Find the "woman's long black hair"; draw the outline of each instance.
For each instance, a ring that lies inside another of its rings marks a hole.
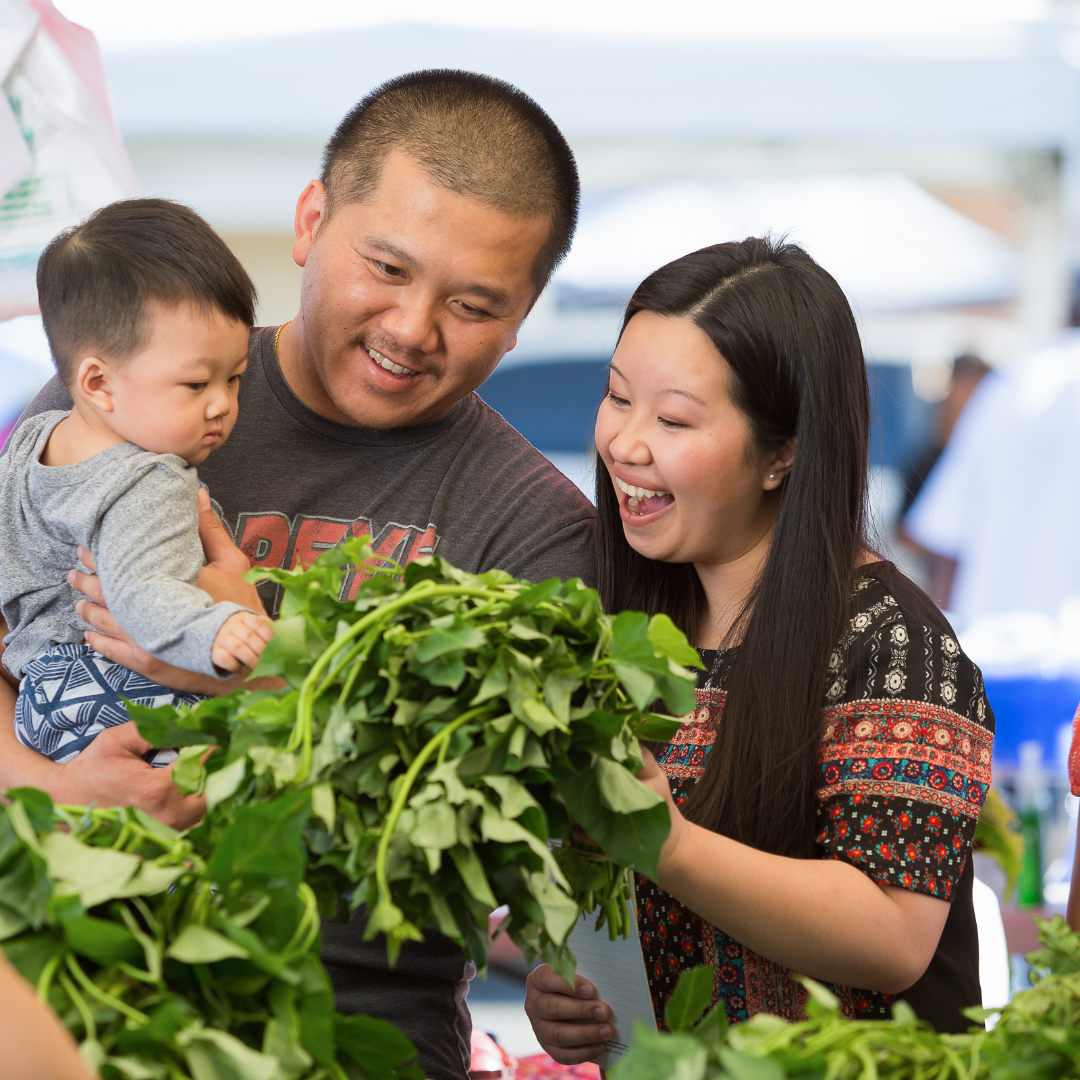
[[[765,566],[735,626],[742,634],[726,675],[727,699],[704,774],[684,809],[691,820],[762,850],[800,858],[814,855],[816,764],[828,658],[842,631],[855,571],[864,546],[864,509],[869,433],[869,393],[861,345],[851,309],[836,281],[796,245],[752,238],[708,247],[671,262],[646,278],[630,299],[622,329],[640,311],[689,319],[706,334],[733,372],[733,401],[748,420],[755,450],[775,450],[794,435],[797,441],[793,467],[782,484],[777,522]],[[597,454],[598,551],[600,592],[607,611],[666,612],[694,641],[704,609],[705,595],[692,564],[668,564],[646,559],[629,547],[619,515],[619,499]]]

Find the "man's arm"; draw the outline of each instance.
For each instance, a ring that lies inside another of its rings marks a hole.
[[[3,669],[4,678],[0,682],[0,790],[22,787],[34,787],[45,791],[57,803],[66,805],[133,806],[180,830],[197,822],[205,811],[205,802],[197,796],[184,794],[172,783],[172,767],[154,768],[141,756],[152,748],[139,734],[134,724],[126,723],[105,730],[94,739],[86,749],[66,764],[59,764],[20,743],[15,734],[14,721],[17,692],[11,683],[9,674]],[[0,636],[6,635],[7,627],[0,618]]]

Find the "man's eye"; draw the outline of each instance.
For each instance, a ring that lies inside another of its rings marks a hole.
[[[196,391],[200,391],[206,388],[207,384],[206,382],[193,382],[187,384],[192,390]]]
[[[462,301],[458,301],[460,309],[467,315],[471,317],[486,317],[489,313],[484,310],[466,303]]]
[[[389,276],[396,277],[404,276],[404,272],[401,268],[390,265],[383,262],[377,262],[376,265],[381,272]]]

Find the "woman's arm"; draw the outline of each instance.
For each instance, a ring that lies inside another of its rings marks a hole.
[[[658,865],[657,883],[691,910],[749,948],[790,969],[827,982],[896,994],[908,989],[925,972],[935,952],[951,906],[946,901],[896,887],[879,885],[850,863],[829,859],[795,859],[765,853],[687,821],[672,800],[668,780],[648,752],[640,779],[668,802],[672,828]]]

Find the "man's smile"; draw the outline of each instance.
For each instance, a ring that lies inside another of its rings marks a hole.
[[[395,375],[407,378],[413,378],[422,373],[393,361],[366,344],[364,348],[374,363],[382,369]]]

